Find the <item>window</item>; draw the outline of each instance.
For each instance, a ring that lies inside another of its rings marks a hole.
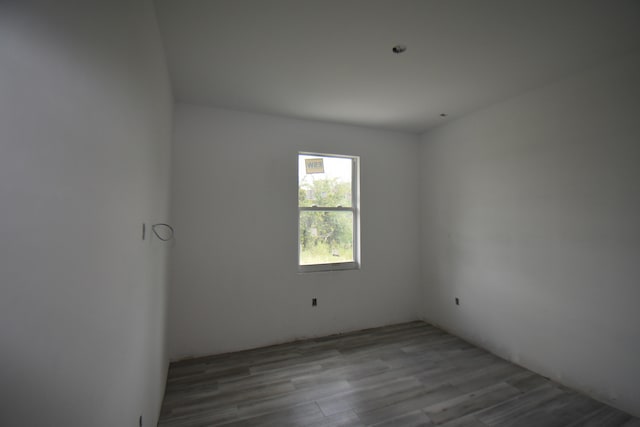
[[[298,162],[299,258],[299,271],[304,272],[359,269],[359,210],[358,201],[359,157],[308,153],[299,153]]]

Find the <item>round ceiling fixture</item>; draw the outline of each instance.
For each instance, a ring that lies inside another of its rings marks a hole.
[[[392,51],[396,54],[400,54],[406,51],[407,50],[407,46],[398,44],[400,45],[395,45],[392,49]]]

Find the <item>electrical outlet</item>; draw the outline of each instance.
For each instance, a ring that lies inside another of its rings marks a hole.
[[[459,297],[458,299],[456,296],[455,301],[455,303],[458,307],[460,304]]]
[[[312,301],[312,306],[317,306],[317,298],[313,298]]]

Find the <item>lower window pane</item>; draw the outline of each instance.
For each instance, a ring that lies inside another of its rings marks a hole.
[[[350,262],[354,262],[353,237],[353,213],[349,211],[301,211],[299,221],[300,265],[328,264]]]

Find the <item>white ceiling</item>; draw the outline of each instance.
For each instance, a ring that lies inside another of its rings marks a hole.
[[[640,47],[640,0],[239,0],[156,0],[160,26],[166,46],[170,71],[176,101],[288,116],[419,132],[441,122],[534,88]],[[400,55],[393,54],[391,48],[398,43],[408,45],[408,50]]]

